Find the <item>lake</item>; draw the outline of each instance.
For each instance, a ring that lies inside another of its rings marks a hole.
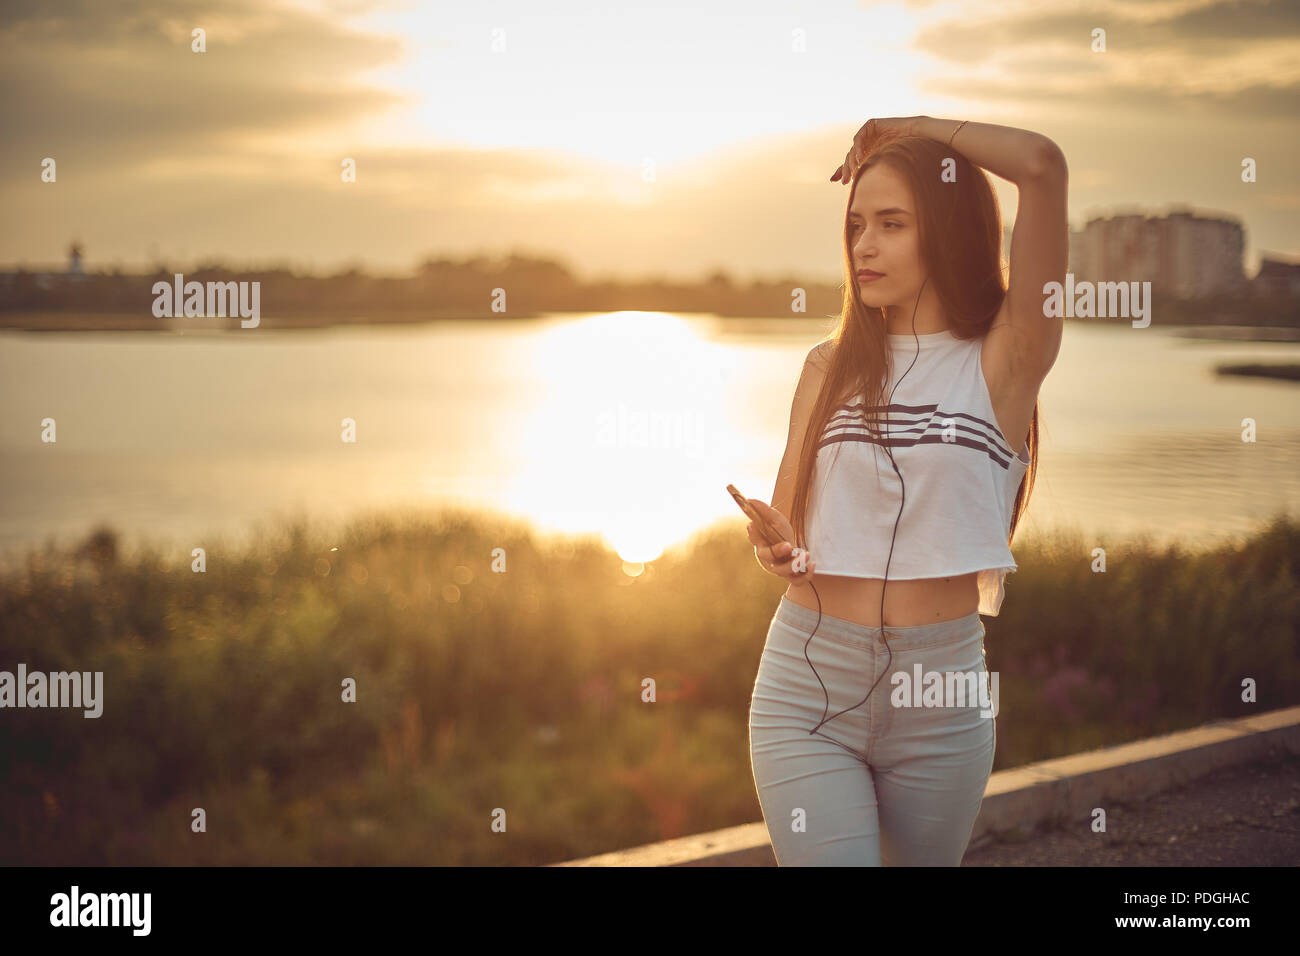
[[[333,521],[373,510],[446,504],[489,509],[528,520],[541,532],[600,532],[627,562],[646,561],[720,518],[744,523],[724,485],[768,502],[787,436],[791,397],[806,351],[833,327],[834,319],[730,321],[702,315],[624,312],[387,326],[343,326],[301,331],[38,333],[0,331],[1,553],[8,564],[30,545],[77,542],[101,520],[123,532],[128,549],[142,536],[183,549],[253,536],[262,522],[293,513]],[[1037,484],[1017,540],[1059,529],[1078,530],[1105,547],[1117,537],[1143,531],[1157,540],[1197,543],[1243,538],[1279,510],[1294,514],[1300,480],[1300,386],[1284,381],[1215,375],[1217,362],[1300,362],[1300,343],[1192,340],[1154,324],[1147,329],[1067,321],[1061,354],[1040,395],[1042,445]],[[55,419],[57,442],[40,441],[45,418]],[[1245,418],[1256,421],[1256,442],[1241,441]],[[355,442],[342,441],[347,419],[354,421]]]

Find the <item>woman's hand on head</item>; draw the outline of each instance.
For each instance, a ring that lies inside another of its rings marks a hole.
[[[793,582],[801,583],[811,579],[815,570],[815,561],[801,549],[797,549],[806,557],[802,571],[795,569],[795,549],[791,542],[795,537],[793,529],[787,518],[776,509],[757,499],[749,498],[749,502],[767,522],[772,530],[768,534],[779,534],[781,541],[773,546],[752,520],[747,526],[747,532],[761,566],[768,572]]]
[[[849,184],[866,156],[882,136],[891,135],[910,135],[913,131],[912,125],[919,117],[870,118],[855,134],[852,145],[845,157],[845,162],[831,176],[829,180]]]

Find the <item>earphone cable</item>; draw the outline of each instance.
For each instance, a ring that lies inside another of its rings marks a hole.
[[[820,597],[812,581],[808,582],[818,602],[818,619],[804,646],[804,656],[823,689],[826,700],[823,718],[809,733],[814,735],[827,722],[864,704],[892,663],[892,649],[885,637],[883,618],[885,590],[897,532],[905,504],[905,483],[894,459],[887,435],[881,431],[881,442],[900,481],[900,509],[896,519],[882,585],[880,616],[881,636],[889,654],[885,668],[873,684],[862,701],[831,716],[826,716],[829,709],[829,694],[824,683],[808,655],[807,650],[812,638],[820,624],[822,614]],[[918,293],[912,317],[912,328],[915,346],[915,352],[912,362],[891,388],[884,412],[887,426],[889,408],[892,404],[893,395],[898,385],[915,364],[919,356],[919,341],[915,327],[915,319],[920,297],[928,280],[928,275]],[[888,333],[886,324],[886,343]]]

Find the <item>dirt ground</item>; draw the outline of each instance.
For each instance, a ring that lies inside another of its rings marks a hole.
[[[1017,842],[987,838],[968,847],[962,866],[1171,866],[1300,866],[1300,756],[1290,755],[1271,762],[1227,768],[1138,803],[1107,807],[1107,833],[1093,833],[1088,819],[1075,826],[1036,832]]]

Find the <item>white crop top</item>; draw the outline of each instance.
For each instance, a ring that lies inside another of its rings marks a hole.
[[[1030,460],[1015,453],[998,426],[981,363],[982,339],[962,340],[948,330],[929,334],[888,334],[893,356],[892,376],[884,392],[887,401],[896,382],[887,413],[875,427],[887,437],[902,484],[881,442],[866,428],[862,395],[835,410],[821,438],[808,503],[807,544],[819,574],[884,579],[888,557],[888,581],[940,577],[978,572],[979,615],[997,616],[1003,603],[1005,574],[1019,569],[1007,544],[1012,508]]]

